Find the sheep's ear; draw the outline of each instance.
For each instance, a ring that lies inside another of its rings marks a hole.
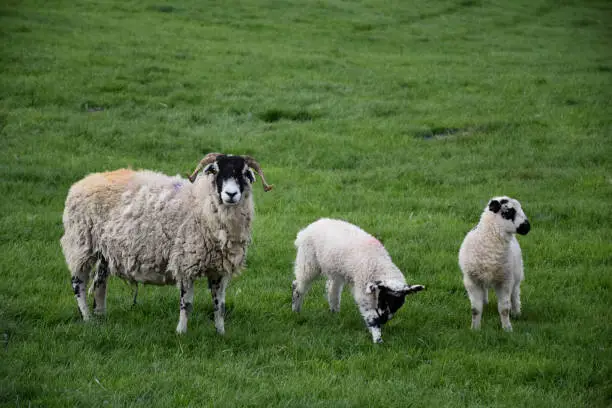
[[[499,201],[495,200],[491,200],[489,204],[489,210],[495,213],[499,212],[500,208],[501,210],[501,205]]]
[[[402,291],[404,294],[405,295],[418,292],[425,289],[425,286],[421,285],[406,285],[406,286]]]
[[[254,172],[249,168],[248,170],[247,168],[245,175],[249,180],[251,184],[255,183],[256,179]]]
[[[205,167],[202,171],[206,174],[217,174],[219,170],[218,166],[216,162],[213,162]]]
[[[374,293],[379,290],[379,286],[380,286],[382,282],[381,281],[377,281],[375,282],[368,282],[366,286],[365,293],[369,294]]]

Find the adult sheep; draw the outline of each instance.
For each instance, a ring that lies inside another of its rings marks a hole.
[[[530,224],[518,201],[509,197],[504,196],[492,198],[485,208],[476,227],[467,234],[459,250],[459,264],[463,274],[464,285],[471,303],[472,319],[471,329],[479,329],[484,304],[488,302],[488,290],[491,286],[495,289],[498,300],[498,309],[503,329],[507,331],[512,331],[509,315],[511,310],[514,315],[520,314],[521,305],[520,298],[520,285],[524,277],[523,264],[521,250],[515,234],[526,235],[530,229]]]
[[[295,263],[295,278],[292,288],[292,309],[296,312],[300,312],[304,297],[314,279],[323,274],[327,279],[327,297],[331,312],[338,312],[340,308],[340,298],[344,284],[348,283],[351,287],[353,296],[367,327],[371,334],[374,343],[382,343],[381,328],[398,310],[404,303],[406,295],[417,292],[425,288],[421,285],[408,285],[403,274],[395,264],[380,241],[357,226],[341,220],[323,218],[314,222],[299,232],[295,241],[297,252]]]
[[[90,174],[72,186],[67,196],[63,218],[65,232],[61,240],[62,249],[72,276],[72,286],[80,312],[85,321],[91,317],[86,300],[86,286],[95,264],[97,269],[93,278],[94,314],[104,314],[106,307],[106,283],[109,275],[114,275],[133,283],[164,285],[177,285],[180,290],[180,314],[176,332],[184,334],[192,307],[195,280],[206,276],[213,299],[215,327],[218,333],[224,334],[225,291],[230,278],[242,270],[250,241],[254,209],[251,185],[255,181],[254,168],[261,177],[265,192],[273,188],[266,183],[261,166],[251,157],[210,153],[201,160],[188,180],[177,176],[173,177],[147,170],[138,171],[124,169],[103,173]]]

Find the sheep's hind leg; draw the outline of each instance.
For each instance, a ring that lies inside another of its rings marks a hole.
[[[315,257],[312,249],[305,245],[298,247],[296,256],[294,273],[296,278],[292,284],[292,311],[300,313],[304,298],[310,287],[313,280],[320,275],[320,269],[315,260]]]
[[[71,282],[72,287],[77,303],[80,313],[84,321],[88,321],[90,318],[90,314],[89,309],[87,305],[86,296],[87,276],[79,275],[81,276],[76,276],[72,275]]]
[[[136,306],[137,304],[138,289],[139,290],[138,282],[131,282],[130,285],[133,291],[133,300],[132,307]]]
[[[343,287],[344,282],[340,279],[333,279],[331,278],[326,281],[327,298],[331,312],[340,312],[341,295]]]
[[[229,282],[229,276],[221,276],[223,277],[208,278],[209,288],[210,288],[213,302],[215,327],[218,333],[222,335],[225,333],[224,320],[226,309],[225,298],[227,286]]]
[[[187,324],[189,316],[193,308],[194,286],[193,281],[189,280],[183,280],[179,282],[180,294],[180,311],[179,322],[176,329],[176,333],[185,333],[187,330]]]
[[[92,266],[93,260],[85,259],[85,261],[79,262],[79,264],[73,267],[69,262],[69,266],[71,271],[71,284],[75,297],[79,311],[84,321],[88,321],[90,318],[90,312],[87,303],[87,284],[89,280],[89,276]]]
[[[521,312],[520,290],[520,282],[519,282],[514,285],[511,296],[511,311],[512,315],[516,317],[520,316]]]
[[[106,260],[102,257],[100,257],[97,267],[97,271],[95,275],[93,284],[94,298],[94,313],[98,315],[104,315],[106,310],[106,301],[107,281],[109,273],[108,264]]]

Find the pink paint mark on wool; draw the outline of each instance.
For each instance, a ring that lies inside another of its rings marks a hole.
[[[382,243],[377,239],[373,237],[372,237],[367,240],[367,242],[368,244],[373,245],[382,246]]]

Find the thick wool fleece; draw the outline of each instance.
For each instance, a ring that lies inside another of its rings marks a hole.
[[[380,241],[360,228],[345,221],[323,218],[311,224],[299,232],[294,245],[307,255],[306,262],[316,262],[317,268],[308,269],[308,271],[321,273],[331,279],[340,278],[357,288],[363,289],[364,293],[368,283],[380,280],[388,281],[400,288],[406,284],[405,277],[392,261],[391,257]],[[308,279],[310,275],[297,278]]]
[[[343,221],[325,218],[314,222],[298,233],[295,243],[297,250],[295,265],[295,279],[293,283],[292,308],[295,312],[300,312],[304,297],[313,280],[321,274],[327,277],[327,297],[331,312],[337,312],[340,308],[340,299],[343,285],[347,283],[351,286],[352,294],[374,342],[381,343],[381,326],[386,323],[403,304],[406,295],[424,289],[422,285],[408,286],[400,270],[395,266],[386,250],[378,240],[358,227]]]
[[[509,282],[519,282],[523,280],[523,266],[521,250],[515,235],[504,231],[498,224],[499,216],[486,210],[482,215],[479,224],[468,233],[460,249],[459,256],[459,263],[464,274],[468,275],[472,280],[486,287],[490,287]]]
[[[498,309],[502,326],[506,331],[511,331],[510,312],[516,315],[520,314],[521,307],[520,294],[520,285],[524,277],[523,263],[521,250],[515,234],[527,234],[529,230],[529,223],[518,201],[507,197],[498,197],[491,199],[481,215],[478,225],[467,234],[459,250],[459,264],[463,274],[463,282],[470,299],[472,316],[472,329],[480,328],[483,305],[488,302],[488,288],[493,287],[496,292],[498,300]]]
[[[73,275],[93,264],[98,257],[102,257],[107,261],[110,274],[134,281],[149,284],[173,284],[184,278],[193,279],[207,275],[231,275],[239,273],[245,259],[254,211],[250,189],[239,205],[231,207],[220,205],[213,175],[202,175],[192,184],[187,180],[149,171],[137,171],[122,169],[112,172],[91,174],[71,187],[66,202],[63,219],[65,230],[61,243],[68,264]]]

